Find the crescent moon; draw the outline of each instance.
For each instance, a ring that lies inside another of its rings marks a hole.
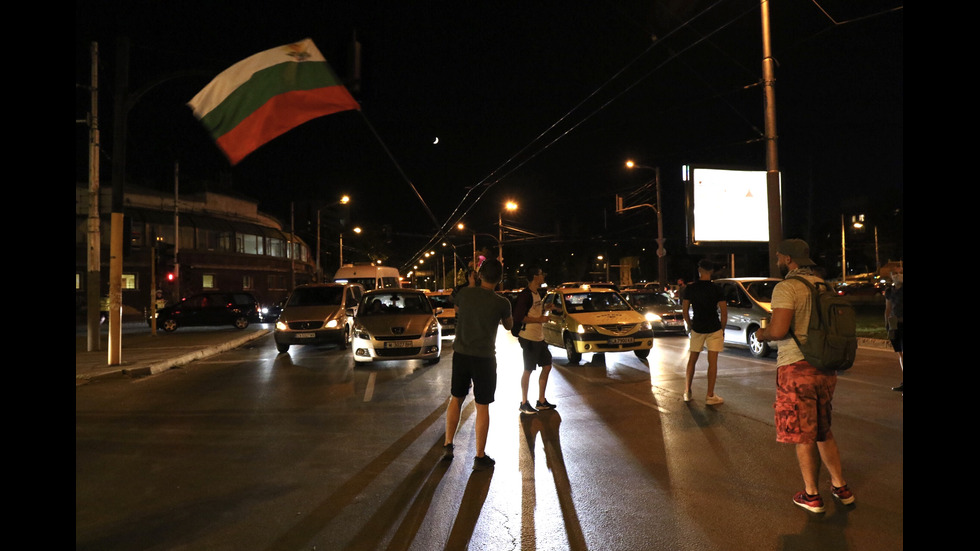
[[[438,144],[439,142],[439,138],[437,137],[436,136],[433,142],[433,144]]]

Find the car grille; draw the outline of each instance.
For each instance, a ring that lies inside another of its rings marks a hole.
[[[678,322],[683,321],[683,316],[680,314],[669,314],[661,316],[662,320],[666,322],[669,321],[676,321]]]
[[[611,333],[619,335],[623,335],[632,333],[636,330],[637,324],[610,324],[608,325],[598,325],[603,329]]]
[[[374,338],[379,341],[389,341],[408,340],[412,340],[416,339],[421,338],[421,334],[417,335],[412,335],[408,336],[404,335],[394,336],[375,336]]]
[[[398,348],[394,349],[376,349],[375,351],[378,357],[395,357],[414,356],[420,354],[420,348]]]
[[[290,330],[311,330],[320,329],[323,325],[323,321],[299,321],[295,322],[289,322],[288,326]]]

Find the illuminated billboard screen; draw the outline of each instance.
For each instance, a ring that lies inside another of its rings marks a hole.
[[[688,182],[689,204],[689,220],[690,224],[692,244],[704,244],[708,242],[769,242],[769,212],[767,194],[767,176],[765,171],[735,170],[694,167],[685,167],[685,178]]]

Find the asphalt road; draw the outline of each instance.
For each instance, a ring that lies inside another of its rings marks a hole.
[[[298,347],[277,355],[271,336],[261,335],[231,350],[147,377],[103,377],[76,388],[76,549],[252,549],[263,550],[384,549],[593,550],[812,549],[903,549],[903,396],[889,389],[902,379],[893,352],[862,346],[855,367],[840,377],[833,418],[848,480],[858,499],[855,505],[843,507],[824,492],[828,512],[816,516],[793,505],[790,498],[802,485],[792,448],[775,442],[772,415],[775,363],[733,348],[723,353],[717,392],[727,400],[721,407],[704,405],[704,357],[699,365],[694,403],[682,402],[686,338],[659,338],[647,363],[627,354],[586,357],[582,365],[570,366],[558,349],[547,396],[559,409],[534,416],[518,415],[520,350],[514,338],[502,331],[498,338],[498,387],[487,450],[498,462],[493,471],[472,471],[474,407],[467,399],[453,462],[440,460],[451,363],[451,340],[446,340],[442,363],[429,367],[417,362],[354,369],[347,352],[327,347]]]

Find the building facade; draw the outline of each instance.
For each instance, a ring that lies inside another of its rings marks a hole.
[[[263,307],[285,298],[293,286],[314,281],[316,267],[309,248],[303,240],[282,227],[279,220],[258,211],[257,201],[211,192],[176,197],[161,192],[129,186],[124,193],[123,224],[122,302],[124,319],[138,319],[147,313],[158,288],[168,303],[204,290],[247,291],[253,294]],[[89,189],[76,184],[76,319],[84,319],[87,306],[89,222]],[[111,232],[111,188],[100,189],[99,207],[100,213],[100,297],[108,297]]]

